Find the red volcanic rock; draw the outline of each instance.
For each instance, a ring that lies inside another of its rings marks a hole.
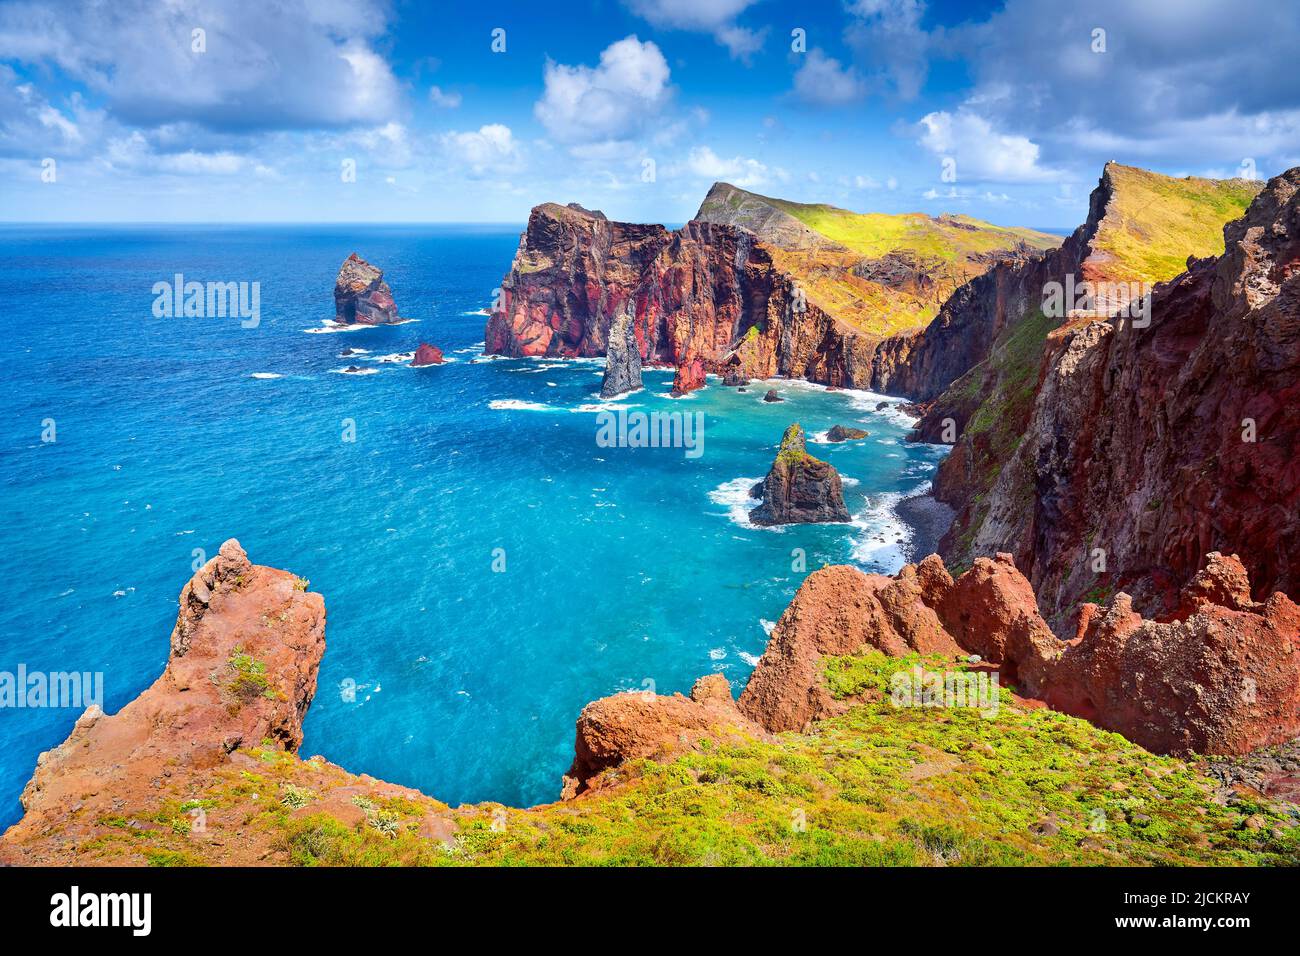
[[[765,737],[764,731],[742,715],[731,695],[730,686],[723,675],[715,674],[698,679],[689,698],[680,694],[661,696],[649,691],[636,691],[617,694],[592,702],[583,709],[577,723],[574,761],[564,780],[563,798],[570,799],[592,788],[601,773],[628,760],[666,754],[689,747],[701,738],[733,736]]]
[[[443,353],[435,346],[425,343],[420,343],[410,364],[413,367],[419,367],[442,364],[444,360]]]
[[[1269,180],[1241,218],[1224,226],[1225,252],[1217,258],[1190,259],[1186,271],[1151,292],[1149,323],[1073,319],[1049,333],[1028,388],[1017,391],[989,380],[958,383],[930,408],[917,433],[935,441],[945,418],[953,418],[962,436],[935,476],[935,496],[957,509],[957,518],[940,548],[950,560],[965,561],[970,555],[1009,551],[1032,584],[1042,610],[1057,634],[1072,635],[1087,594],[1125,591],[1144,616],[1165,620],[1186,616],[1183,587],[1196,577],[1208,552],[1239,555],[1258,602],[1274,591],[1300,596],[1300,167]],[[999,269],[972,282],[967,315],[955,298],[940,316],[954,335],[983,315],[1003,318],[1059,274],[1106,267],[1073,237],[1037,265],[999,278]],[[966,438],[965,422],[975,409],[965,397],[996,394],[1023,396],[1002,408],[1004,423]],[[1109,167],[1080,238],[1089,242],[1109,199]],[[988,443],[998,433],[1014,436],[1014,451]]]
[[[1123,593],[1107,608],[1088,607],[1075,640],[1058,641],[1038,612],[1031,587],[1006,554],[983,559],[954,582],[935,554],[891,579],[843,566],[823,568],[808,577],[783,615],[739,702],[742,713],[771,732],[797,730],[839,708],[822,685],[818,661],[822,655],[846,655],[870,647],[897,657],[913,651],[945,655],[978,654],[999,666],[1006,681],[1057,709],[1088,719],[1159,753],[1244,754],[1300,735],[1300,608],[1280,592],[1261,603],[1251,603],[1244,570],[1237,559],[1212,553],[1202,574],[1184,590],[1183,603],[1190,615],[1168,622],[1143,620]]]
[[[773,733],[803,729],[811,721],[837,712],[841,707],[821,685],[818,660],[823,656],[841,656],[872,648],[897,657],[913,652],[954,656],[963,652],[938,618],[935,608],[954,586],[939,557],[932,555],[918,566],[906,565],[895,578],[867,574],[849,566],[827,566],[808,576],[772,632],[771,639],[738,703],[743,713]]]
[[[705,363],[700,357],[687,357],[677,367],[674,377],[671,393],[672,397],[679,397],[705,386]]]
[[[21,798],[26,814],[5,836],[5,843],[20,844],[66,816],[74,807],[89,820],[115,813],[120,806],[146,806],[154,796],[151,780],[206,771],[229,760],[234,750],[268,741],[292,754],[302,742],[302,720],[316,690],[317,670],[324,648],[325,611],[322,596],[305,591],[305,582],[287,572],[252,564],[233,538],[183,586],[166,669],[153,685],[111,717],[92,707],[79,719],[66,742],[43,754]]]
[[[359,257],[356,253],[352,253],[340,268],[334,290],[336,309],[336,321],[342,324],[378,324],[395,323],[401,321],[388,284],[384,282],[382,271]]]
[[[535,207],[485,331],[485,353],[515,356],[597,357],[605,354],[612,324],[630,299],[634,303],[636,340],[644,363],[679,367],[679,386],[701,382],[703,372],[721,373],[734,366],[737,376],[765,378],[780,374],[833,385],[875,387],[881,383],[873,359],[882,338],[833,319],[799,293],[797,280],[776,265],[771,249],[747,231],[729,225],[694,220],[672,233],[661,226],[615,222],[578,207],[549,203]]]

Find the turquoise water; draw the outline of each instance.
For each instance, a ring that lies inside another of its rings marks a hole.
[[[807,569],[845,560],[888,572],[902,564],[890,503],[926,482],[943,449],[903,443],[907,420],[895,411],[875,412],[877,397],[774,382],[788,402],[764,405],[757,382],[747,394],[718,386],[674,402],[666,370],[647,373],[648,390],[618,403],[633,410],[703,412],[704,452],[689,459],[682,449],[604,448],[596,444],[599,364],[481,359],[485,307],[510,261],[519,231],[503,227],[0,228],[0,274],[9,293],[0,459],[5,505],[0,670],[102,671],[110,714],[151,684],[165,664],[178,595],[199,549],[211,556],[226,537],[238,537],[254,561],[293,570],[326,596],[327,648],[303,748],[355,771],[410,785],[451,803],[492,799],[519,806],[554,799],[572,754],[574,720],[586,701],[624,688],[687,691],[698,675],[721,670],[740,691],[775,621],[804,576],[792,554],[803,548]],[[841,469],[855,524],[762,530],[747,526],[745,490],[765,473],[784,427],[796,419],[814,434],[838,422],[863,422],[867,441],[812,449]],[[0,709],[0,825],[18,818],[18,795],[41,751],[62,741],[78,713],[69,709]],[[333,313],[332,282],[340,262],[353,250],[383,267],[407,325],[316,335]],[[251,329],[230,318],[154,318],[152,285],[179,272],[191,279],[260,282],[261,324]],[[378,359],[434,342],[454,361],[419,371]],[[54,419],[58,441],[40,441],[45,419]],[[377,370],[367,376],[336,373],[350,363]],[[347,347],[369,350],[363,357],[339,358]],[[342,441],[347,419],[355,425],[355,442]]]

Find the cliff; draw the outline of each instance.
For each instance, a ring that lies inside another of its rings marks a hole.
[[[1051,237],[955,218],[863,216],[832,208],[786,204],[794,213],[777,210],[767,198],[743,192],[746,215],[731,215],[730,204],[741,191],[721,183],[710,192],[698,218],[672,233],[659,226],[619,223],[574,205],[544,204],[534,208],[484,335],[487,354],[589,357],[606,354],[611,323],[633,301],[636,339],[643,362],[677,367],[696,362],[706,373],[734,371],[756,379],[784,375],[839,386],[874,387],[882,381],[875,350],[889,333],[918,326],[935,314],[942,296],[1000,260],[1053,244]],[[682,392],[698,387],[703,377],[692,367],[683,378]],[[801,225],[797,215],[815,216],[813,226]],[[724,188],[732,200],[713,202]],[[765,203],[772,215],[752,212]]]
[[[935,480],[935,494],[959,512],[943,548],[946,557],[962,565],[973,557],[1007,550],[1032,581],[1041,607],[1059,634],[1071,631],[1082,600],[1126,590],[1146,614],[1169,615],[1210,550],[1240,554],[1260,600],[1276,589],[1294,594],[1300,586],[1300,474],[1295,463],[1300,445],[1300,318],[1295,289],[1299,169],[1270,181],[1242,217],[1222,227],[1222,246],[1206,248],[1204,231],[1187,230],[1191,256],[1179,275],[1145,272],[1155,283],[1146,318],[1104,319],[1085,314],[1057,323],[1034,312],[1002,336],[987,359],[935,401],[918,432],[933,436],[946,416],[958,420],[961,437]],[[1121,221],[1135,232],[1127,170],[1108,168],[1085,230],[1092,231],[1091,252],[1081,268],[1109,269],[1109,276],[1131,276],[1134,269],[1170,269],[1160,250],[1170,239],[1126,247],[1116,234]],[[1203,227],[1205,215],[1219,215],[1223,206],[1207,202],[1194,220]]]
[[[42,756],[23,798],[26,815],[0,838],[0,863],[27,865],[682,865],[1295,864],[1298,859],[1292,810],[1275,796],[1297,791],[1286,751],[1235,762],[1156,756],[1090,722],[1043,707],[987,680],[999,666],[1007,684],[1132,735],[1163,733],[1162,748],[1239,752],[1295,732],[1298,648],[1280,637],[1300,621],[1300,610],[1280,594],[1254,603],[1239,562],[1216,555],[1187,590],[1177,622],[1142,622],[1121,595],[1107,609],[1094,609],[1078,640],[1060,646],[1037,614],[1029,584],[1005,557],[985,561],[954,580],[935,556],[890,578],[834,566],[810,574],[784,615],[739,702],[721,674],[699,679],[688,696],[632,692],[596,700],[579,715],[564,801],[523,810],[489,803],[449,808],[428,795],[296,755],[324,644],[324,603],[301,578],[250,562],[233,539],[183,588],[167,666],[158,680],[114,716],[88,710],[63,744]],[[977,699],[958,703],[926,697],[937,674],[940,688],[983,679]],[[992,663],[967,663],[972,652]]]

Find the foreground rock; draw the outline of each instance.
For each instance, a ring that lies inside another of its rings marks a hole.
[[[763,401],[769,403],[775,403],[785,401],[778,394],[775,389],[769,389],[764,396]]]
[[[847,426],[837,424],[828,431],[827,436],[828,441],[837,443],[852,440],[859,440],[869,436],[869,432],[864,430]]]
[[[445,360],[442,351],[435,346],[422,342],[418,347],[410,363],[411,367],[420,367],[443,364]]]
[[[401,321],[389,286],[383,279],[382,271],[359,257],[356,253],[352,253],[340,268],[334,290],[337,322],[344,325],[361,324],[371,325],[397,323]]]
[[[818,659],[873,648],[897,657],[912,651],[956,657],[974,653],[1000,668],[1005,683],[1060,710],[1094,722],[1158,753],[1242,754],[1290,740],[1300,734],[1300,608],[1281,592],[1254,603],[1241,561],[1212,552],[1202,570],[1184,590],[1180,618],[1163,622],[1145,620],[1133,611],[1130,597],[1121,593],[1105,608],[1086,604],[1078,635],[1068,643],[1057,639],[1038,612],[1032,588],[1007,555],[977,559],[973,567],[954,581],[936,554],[888,579],[845,566],[825,568],[809,576],[777,625],[738,705],[743,713],[772,733],[800,729],[837,708],[821,684]]]
[[[762,504],[750,512],[750,521],[760,525],[831,522],[847,522],[851,518],[844,503],[840,476],[833,466],[807,453],[803,429],[796,423],[787,428],[776,457],[764,481],[751,488],[751,497],[762,497]]]
[[[629,298],[611,326],[606,352],[606,365],[600,393],[601,397],[607,399],[637,391],[642,388],[642,368],[640,350],[635,333],[635,311],[633,301]]]
[[[627,760],[666,755],[691,747],[703,737],[714,739],[730,736],[767,737],[763,729],[740,713],[724,675],[715,674],[698,679],[689,697],[678,694],[663,696],[650,692],[635,691],[618,694],[592,702],[584,708],[577,722],[574,762],[564,779],[563,798],[569,799],[590,789],[599,775]]]

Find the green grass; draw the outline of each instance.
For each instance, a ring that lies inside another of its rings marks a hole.
[[[1112,202],[1092,244],[1094,250],[1112,255],[1115,259],[1104,267],[1109,277],[1116,281],[1164,282],[1185,271],[1187,256],[1207,257],[1224,252],[1223,224],[1240,217],[1264,184],[1240,179],[1214,180],[1191,177],[1177,179],[1140,169],[1111,163],[1106,168],[1115,188]]]

